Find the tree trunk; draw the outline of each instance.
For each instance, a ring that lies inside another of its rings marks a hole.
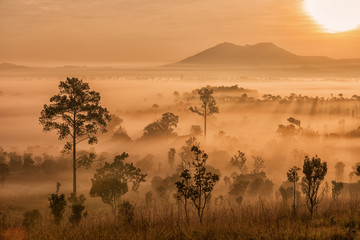
[[[74,113],[74,119],[73,136],[73,193],[76,198],[76,126],[75,124],[76,116]]]
[[[206,125],[207,111],[206,105],[205,104],[204,118],[204,138],[206,141]]]
[[[198,215],[200,224],[202,224],[202,216],[200,210],[200,206],[198,209]]]
[[[296,202],[296,183],[294,180],[294,199],[293,208],[294,216],[296,213],[296,204],[295,206]]]
[[[186,219],[186,222],[189,223],[189,218],[187,210],[187,200],[185,196],[184,203],[184,207]]]

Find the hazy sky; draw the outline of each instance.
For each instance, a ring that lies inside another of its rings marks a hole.
[[[334,34],[325,32],[303,11],[303,0],[144,0],[0,0],[0,62],[35,63],[57,62],[61,63],[134,62],[170,62],[177,61],[224,41],[242,45],[263,42],[272,42],[281,47],[300,55],[325,55],[336,58],[360,57],[360,30]]]

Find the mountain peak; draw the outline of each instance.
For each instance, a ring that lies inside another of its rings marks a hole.
[[[231,47],[238,46],[234,44],[229,42],[224,42],[222,43],[221,43],[215,46],[216,47]]]
[[[252,45],[241,46],[228,42],[224,42],[205,50],[193,56],[187,58],[179,62],[179,64],[193,64],[200,65],[198,64],[217,65],[285,65],[292,64],[301,65],[315,63],[332,61],[332,59],[324,57],[307,57],[299,56],[283,49],[270,42],[263,42]]]
[[[268,47],[275,48],[273,47],[278,48],[280,48],[273,43],[271,42],[260,42],[262,43],[258,43],[254,45],[248,45],[246,46],[259,47]]]

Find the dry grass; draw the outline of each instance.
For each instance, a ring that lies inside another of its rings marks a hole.
[[[196,214],[192,210],[190,223],[186,223],[182,207],[174,203],[159,201],[148,206],[139,202],[136,206],[136,214],[132,223],[128,224],[120,222],[115,222],[110,210],[105,208],[103,204],[98,202],[88,205],[89,215],[83,220],[79,226],[74,226],[68,223],[66,215],[60,226],[54,225],[45,201],[42,210],[43,218],[39,224],[27,231],[22,226],[22,208],[13,208],[19,204],[21,205],[32,199],[21,200],[17,199],[9,204],[9,199],[3,201],[1,212],[6,212],[7,217],[0,228],[0,235],[1,239],[83,239],[221,239],[347,239],[358,239],[358,232],[360,224],[360,215],[358,211],[358,201],[354,199],[335,202],[328,200],[322,202],[313,219],[310,219],[304,205],[300,203],[297,215],[294,217],[291,212],[291,207],[278,202],[266,201],[258,201],[240,205],[226,201],[221,204],[212,203],[208,209],[202,225],[198,223]],[[13,207],[7,209],[8,205]]]

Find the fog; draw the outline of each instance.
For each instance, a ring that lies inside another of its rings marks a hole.
[[[2,93],[0,97],[0,146],[7,152],[15,152],[20,155],[32,152],[36,164],[40,164],[49,158],[62,163],[57,167],[58,171],[48,173],[44,172],[33,178],[25,175],[9,177],[1,189],[1,193],[13,195],[34,194],[47,194],[54,191],[56,181],[62,182],[64,191],[70,192],[72,184],[71,157],[60,153],[66,141],[59,141],[55,132],[44,133],[39,122],[40,112],[51,96],[57,93],[59,81],[64,81],[67,76],[80,78],[101,94],[101,104],[109,110],[113,117],[106,134],[98,134],[100,143],[93,145],[82,143],[78,145],[79,151],[89,151],[97,153],[100,161],[111,161],[116,154],[127,152],[130,156],[128,160],[141,168],[148,176],[135,198],[142,200],[145,192],[152,190],[151,181],[155,176],[165,177],[173,175],[181,161],[178,154],[191,134],[191,125],[199,125],[203,131],[203,118],[189,111],[189,107],[200,103],[195,90],[207,86],[215,87],[225,86],[225,90],[215,89],[214,96],[218,104],[220,113],[208,118],[208,137],[205,142],[202,135],[196,135],[202,149],[209,154],[209,165],[221,173],[221,179],[215,193],[226,195],[229,190],[225,186],[224,178],[236,172],[230,162],[231,157],[240,150],[247,155],[247,166],[250,171],[253,166],[253,156],[260,156],[264,161],[266,175],[275,185],[270,197],[275,198],[278,187],[286,180],[286,171],[293,165],[302,166],[302,158],[295,153],[312,156],[317,155],[328,163],[329,171],[326,181],[336,179],[334,165],[341,160],[345,165],[343,180],[350,181],[348,176],[358,159],[359,147],[358,135],[350,133],[358,128],[360,107],[357,101],[350,98],[360,91],[359,79],[342,77],[331,79],[327,77],[307,78],[243,76],[239,73],[233,72],[223,73],[187,71],[144,71],[124,70],[103,70],[99,72],[82,70],[80,76],[75,76],[75,70],[67,69],[38,69],[30,71],[7,71],[0,75],[0,89]],[[171,112],[180,117],[175,131],[178,136],[168,139],[141,140],[144,128],[150,123],[156,121],[164,112]],[[278,132],[279,124],[286,125],[289,117],[300,120],[306,134],[294,136],[286,136]],[[79,174],[79,191],[87,194],[91,185],[90,180],[98,164],[94,164],[91,169],[80,169]],[[293,93],[298,96],[319,97],[319,101],[308,100],[283,103],[276,100],[264,100],[263,95],[270,94],[284,99]],[[170,148],[175,148],[176,152],[174,166],[169,166],[167,153]],[[117,130],[128,135],[129,139],[115,138],[114,134]],[[247,100],[242,99],[244,93],[247,93]],[[50,174],[45,180],[40,176]],[[236,85],[236,90],[229,88]],[[357,181],[356,176],[351,181]],[[31,192],[27,191],[31,185]]]

